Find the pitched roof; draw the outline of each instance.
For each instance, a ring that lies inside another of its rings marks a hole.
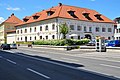
[[[23,23],[21,22],[23,21],[18,18],[13,14],[9,17],[8,18],[8,19],[3,22],[6,23],[15,23],[13,24]]]
[[[83,8],[72,6],[64,5],[63,6],[60,2],[59,5],[51,8],[47,10],[42,10],[44,11],[38,12],[36,13],[31,16],[29,16],[29,20],[27,17],[28,20],[25,22],[19,23],[21,24],[15,25],[17,26],[30,23],[39,21],[53,18],[63,18],[72,19],[86,21],[98,22],[111,23],[115,23],[113,21],[101,14],[94,10],[89,9],[85,8]],[[51,12],[50,11],[54,13],[50,16],[47,15],[47,12]],[[85,13],[89,16],[90,20],[88,19],[83,15]],[[71,16],[69,12],[70,11],[72,11],[74,14],[74,16]],[[34,19],[35,14],[36,15],[39,16],[38,19]],[[102,19],[98,19],[96,16],[100,17]]]

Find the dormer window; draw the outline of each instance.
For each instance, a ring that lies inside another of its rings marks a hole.
[[[97,15],[93,15],[99,20],[102,20],[103,21],[102,17],[101,19],[101,14],[95,14]]]
[[[41,16],[39,14],[35,14],[34,16],[33,14],[33,19],[35,19],[35,20],[39,18]]]
[[[69,14],[74,18],[79,18],[73,13],[76,11],[68,11]]]
[[[23,21],[26,22],[28,21],[30,17],[26,16],[27,17],[23,18]]]
[[[52,11],[48,11],[47,14],[47,16],[51,16],[54,12]]]
[[[83,13],[84,17],[88,19],[88,20],[92,20],[89,16],[90,13]]]

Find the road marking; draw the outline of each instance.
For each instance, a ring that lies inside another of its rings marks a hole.
[[[30,68],[28,68],[26,69],[32,72],[45,78],[49,79],[51,78],[47,76],[34,70]]]
[[[80,70],[78,68],[67,65],[55,62],[46,60],[33,57],[20,54],[15,54],[17,55],[29,58],[41,61],[53,64],[65,67],[73,69]]]
[[[67,58],[61,58],[67,60],[74,61],[77,62],[75,61],[80,61],[78,60]]]
[[[100,65],[108,67],[116,68],[120,69],[120,67],[111,65],[104,64],[100,64]]]
[[[6,59],[7,61],[11,63],[15,64],[17,63],[9,59]]]

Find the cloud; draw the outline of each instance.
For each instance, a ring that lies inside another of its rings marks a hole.
[[[0,17],[0,25],[5,19],[2,17]]]
[[[11,7],[7,7],[9,8],[5,8],[8,10],[13,11],[20,11],[21,9],[17,7],[15,8]]]

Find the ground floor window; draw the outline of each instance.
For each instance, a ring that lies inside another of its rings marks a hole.
[[[42,36],[40,36],[40,39],[42,39]]]
[[[46,36],[46,39],[48,39],[48,36]]]
[[[72,39],[74,39],[72,35],[71,38]]]
[[[55,39],[55,35],[52,35],[52,39]]]
[[[108,37],[108,41],[109,40],[112,38]]]
[[[80,36],[78,36],[78,39],[80,39]]]

